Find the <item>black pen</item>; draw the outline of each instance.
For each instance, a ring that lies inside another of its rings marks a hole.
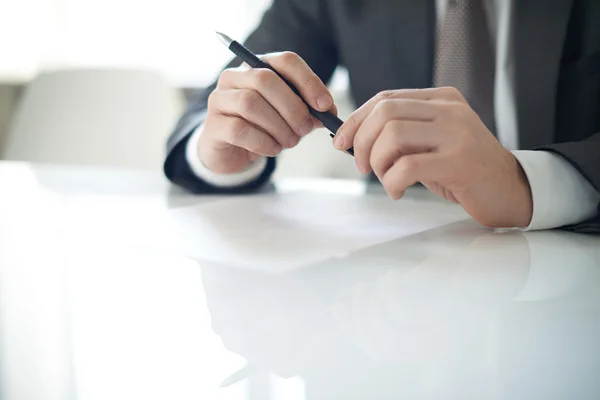
[[[253,68],[262,68],[269,69],[276,73],[302,100],[307,106],[311,115],[321,122],[325,128],[329,129],[331,138],[334,138],[337,132],[344,122],[332,113],[328,112],[320,112],[311,107],[302,97],[297,89],[271,66],[262,60],[243,45],[224,34],[217,32],[217,36],[221,42],[227,46],[231,51],[243,61]],[[346,152],[354,157],[353,148],[349,148]]]

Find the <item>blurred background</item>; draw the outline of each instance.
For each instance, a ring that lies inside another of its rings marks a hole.
[[[160,170],[164,155],[165,141],[186,104],[196,91],[214,81],[231,55],[215,37],[214,31],[218,29],[239,40],[244,39],[258,23],[270,0],[0,0],[0,159],[69,164],[105,165]],[[327,132],[318,131],[303,140],[297,148],[287,151],[281,156],[276,178],[322,176],[348,178],[358,177],[352,158],[334,150]],[[347,95],[347,76],[340,68],[330,85],[343,118],[352,111],[353,105]]]

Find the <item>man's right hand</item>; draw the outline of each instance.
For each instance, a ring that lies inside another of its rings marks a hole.
[[[312,116],[302,101],[274,71],[266,69],[252,69],[245,64],[238,68],[225,70],[219,78],[216,90],[209,96],[208,113],[198,145],[198,154],[201,161],[207,168],[217,173],[228,174],[241,172],[260,156],[277,156],[283,149],[295,147],[303,137],[322,124]],[[298,89],[304,99],[316,110],[337,112],[330,92],[321,80],[299,56],[290,52],[269,54],[261,58],[267,62]]]

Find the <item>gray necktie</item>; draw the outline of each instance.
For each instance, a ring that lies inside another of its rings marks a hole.
[[[438,24],[435,56],[434,77],[434,86],[453,86],[460,90],[470,105],[490,130],[495,132],[494,109],[494,93],[495,53],[484,7],[483,0],[449,0],[445,16],[442,24]]]

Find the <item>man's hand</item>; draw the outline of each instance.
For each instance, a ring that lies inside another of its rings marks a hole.
[[[354,145],[357,168],[363,173],[374,171],[392,199],[400,199],[408,186],[420,182],[437,194],[461,205],[477,222],[490,227],[524,227],[530,224],[533,211],[532,196],[528,181],[517,160],[494,137],[457,89],[447,87],[417,90],[399,90],[380,93],[355,112],[340,129],[334,142],[335,147],[343,151]]]
[[[219,173],[235,173],[244,170],[249,164],[260,156],[276,156],[285,148],[295,147],[299,142],[301,137],[309,133],[320,124],[309,112],[302,100],[273,71],[266,69],[250,69],[246,64],[238,68],[225,70],[221,75],[216,90],[211,94],[208,104],[208,113],[199,142],[198,153],[203,164],[212,171]],[[305,100],[314,108],[321,111],[335,110],[332,96],[321,80],[299,56],[293,53],[285,52],[262,57],[297,88]]]

